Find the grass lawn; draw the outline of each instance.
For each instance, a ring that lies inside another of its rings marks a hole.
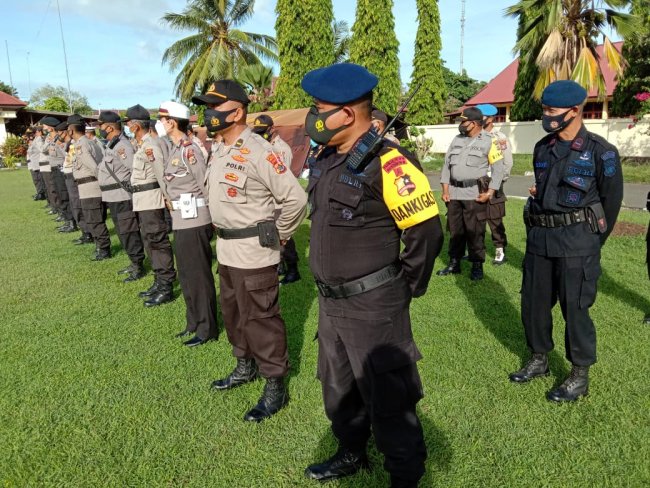
[[[69,241],[77,235],[58,234],[42,203],[30,200],[33,189],[28,171],[0,171],[0,268],[2,276],[0,299],[0,487],[190,486],[195,487],[319,487],[303,478],[304,467],[331,454],[336,446],[322,408],[319,382],[315,379],[316,359],[317,295],[307,267],[308,224],[303,224],[297,236],[303,280],[282,289],[282,311],[288,327],[291,366],[289,407],[265,423],[253,425],[241,421],[243,415],[256,401],[263,385],[260,381],[223,394],[209,391],[211,381],[228,373],[234,364],[224,332],[218,341],[189,351],[173,335],[185,327],[183,299],[152,310],[144,308],[136,293],[150,286],[152,275],[134,284],[123,284],[115,272],[129,263],[111,229],[115,258],[100,263],[90,262],[92,246],[74,246]],[[599,361],[592,369],[591,396],[571,406],[547,403],[544,393],[562,380],[569,370],[563,351],[564,330],[559,309],[555,312],[557,349],[551,356],[552,375],[525,385],[511,384],[506,377],[528,356],[519,317],[520,266],[524,250],[524,231],[520,220],[522,202],[508,202],[509,263],[498,268],[486,264],[486,278],[477,284],[469,281],[467,263],[459,277],[433,277],[427,294],[412,304],[413,330],[424,357],[419,366],[427,396],[418,404],[429,453],[423,487],[641,487],[650,485],[650,387],[648,361],[650,327],[640,324],[645,312],[650,312],[644,236],[611,238],[603,251],[603,274],[592,315],[597,325]],[[374,470],[327,486],[368,488],[389,486],[375,447],[370,450]],[[621,219],[646,226],[647,213],[624,211]]]

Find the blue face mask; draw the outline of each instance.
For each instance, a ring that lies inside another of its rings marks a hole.
[[[123,131],[126,137],[130,139],[131,139],[135,136],[134,135],[128,126],[125,125],[123,128]]]

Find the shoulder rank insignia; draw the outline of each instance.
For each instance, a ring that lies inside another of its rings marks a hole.
[[[153,148],[148,148],[144,150],[149,162],[153,162],[155,161],[155,157],[153,152]]]
[[[240,149],[243,145],[244,142],[241,138],[237,140],[233,146],[236,149]]]

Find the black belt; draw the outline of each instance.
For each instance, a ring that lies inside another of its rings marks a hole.
[[[571,212],[555,214],[530,214],[528,218],[528,225],[532,227],[536,226],[548,228],[553,228],[566,226],[582,222],[588,222],[586,209],[582,208]]]
[[[317,281],[316,282],[319,292],[324,297],[333,298],[337,299],[341,298],[345,298],[363,293],[374,289],[392,280],[400,271],[402,267],[396,264],[391,264],[377,271],[359,279],[355,280],[339,285],[330,285]]]
[[[476,179],[464,180],[460,180],[450,179],[450,185],[456,187],[463,188],[467,188],[475,186],[477,186],[478,183]]]
[[[39,162],[39,166],[47,166],[51,163],[47,162]]]
[[[114,184],[104,185],[100,185],[100,189],[103,191],[108,191],[120,189],[124,189],[124,187],[122,183],[112,183]]]
[[[147,191],[156,189],[160,188],[160,186],[158,182],[151,182],[153,183],[148,183],[140,185],[131,185],[130,189],[132,193]]]
[[[237,229],[232,229],[216,228],[216,233],[217,237],[224,239],[240,239],[252,237],[259,236],[259,231],[257,226],[252,227]]]
[[[90,177],[86,177],[75,180],[78,185],[97,181],[97,178],[92,176],[88,176]]]

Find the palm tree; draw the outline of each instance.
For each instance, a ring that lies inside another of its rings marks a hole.
[[[237,77],[237,81],[244,86],[249,88],[251,96],[252,106],[248,108],[253,112],[258,111],[267,111],[270,105],[270,96],[273,79],[273,68],[260,64],[246,66],[241,68]]]
[[[540,71],[535,87],[534,97],[540,98],[544,88],[553,81],[559,79],[572,79],[588,89],[597,88],[600,97],[605,97],[605,81],[598,62],[598,55],[596,51],[597,39],[599,35],[603,35],[604,53],[609,67],[620,76],[625,68],[625,61],[604,32],[606,27],[610,27],[624,37],[634,32],[637,27],[637,17],[621,11],[630,5],[630,0],[521,0],[505,10],[506,15],[519,17],[525,14],[526,20],[522,35],[516,43],[514,51],[530,61],[534,60]]]
[[[253,14],[254,0],[191,0],[181,13],[166,13],[161,20],[175,30],[184,31],[193,31],[194,33],[175,42],[163,54],[162,63],[169,65],[170,71],[175,71],[182,66],[175,83],[176,94],[183,100],[189,100],[197,90],[202,90],[212,81],[216,79],[234,78],[243,67],[261,63],[261,59],[277,62],[277,48],[275,40],[272,36],[246,32],[236,28],[250,18]]]
[[[349,47],[351,38],[349,26],[347,22],[342,20],[337,22],[335,19],[332,23],[332,27],[334,39],[334,47],[335,63],[347,62],[349,57]]]

